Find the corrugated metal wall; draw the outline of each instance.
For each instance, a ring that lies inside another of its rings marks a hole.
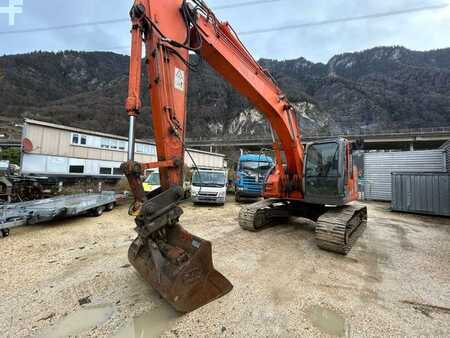
[[[445,144],[444,149],[445,151],[446,149],[447,161],[447,171],[450,172],[450,141],[449,141]]]
[[[450,175],[447,173],[394,173],[392,176],[392,209],[398,211],[446,216],[450,216]]]
[[[391,201],[392,192],[391,175],[394,172],[446,172],[445,153],[441,148],[436,150],[406,152],[382,152],[366,153],[364,157],[364,197],[368,200],[372,200]]]

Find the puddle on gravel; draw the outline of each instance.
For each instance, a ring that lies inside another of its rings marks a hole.
[[[316,305],[308,308],[307,313],[308,317],[314,326],[318,329],[324,333],[335,336],[343,337],[347,336],[346,327],[346,323],[345,319],[338,313],[329,309]]]
[[[182,316],[174,310],[168,303],[163,303],[156,308],[140,316],[133,319],[130,325],[121,330],[114,338],[149,338],[160,337],[165,332],[170,329],[177,318]]]
[[[46,338],[74,336],[78,335],[104,323],[110,318],[114,311],[112,306],[106,305],[108,306],[92,306],[80,309],[80,310],[68,315],[59,322],[53,327],[50,328],[38,337],[44,337]]]

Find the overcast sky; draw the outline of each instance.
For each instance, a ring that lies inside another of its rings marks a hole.
[[[332,24],[242,36],[244,42],[256,58],[292,59],[302,56],[314,62],[327,62],[333,55],[345,52],[359,51],[377,46],[401,45],[414,50],[425,50],[450,47],[450,6],[442,9],[417,12],[394,16]],[[230,22],[238,33],[292,24],[315,22],[332,19],[368,15],[441,4],[445,4],[447,0],[366,0],[280,0],[257,5],[217,10],[216,13],[219,18]],[[128,53],[126,48],[119,48],[129,45],[129,24],[125,22],[113,24],[43,32],[32,32],[21,34],[0,34],[0,54],[12,54],[29,52],[35,50],[48,50],[55,51],[68,49],[81,50],[112,50],[119,53]],[[14,26],[8,26],[8,15],[0,13],[0,32],[54,26],[91,21],[127,18],[132,0],[78,0],[69,2],[57,0],[23,0],[23,13],[16,16]],[[208,5],[215,7],[248,1],[250,0],[209,0]],[[9,0],[0,0],[0,8],[8,5]]]

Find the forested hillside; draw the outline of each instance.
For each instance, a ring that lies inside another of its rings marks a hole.
[[[330,134],[351,131],[442,126],[450,126],[450,49],[425,52],[416,52],[400,47],[380,47],[361,52],[337,55],[326,64],[310,62],[302,58],[284,61],[262,59],[260,63],[269,70],[298,110],[304,132]],[[123,108],[127,87],[128,57],[112,53],[94,52],[89,53],[68,51],[59,53],[36,52],[29,54],[0,57],[0,114],[3,120],[20,121],[24,116],[52,122],[125,135],[127,130],[127,118]],[[190,80],[188,112],[188,136],[193,137],[220,135],[259,135],[267,132],[267,126],[263,118],[203,61],[198,72],[191,73]],[[150,113],[148,98],[144,97],[145,107],[138,126],[138,137],[151,138]]]

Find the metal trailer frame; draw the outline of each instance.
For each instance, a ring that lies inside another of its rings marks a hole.
[[[40,223],[52,220],[58,218],[71,217],[76,216],[90,212],[96,216],[100,216],[105,209],[107,211],[112,210],[116,202],[116,194],[113,192],[104,192],[100,193],[88,193],[65,196],[60,196],[47,199],[17,203],[0,205],[0,231],[5,236],[9,234],[9,229],[21,226]]]

